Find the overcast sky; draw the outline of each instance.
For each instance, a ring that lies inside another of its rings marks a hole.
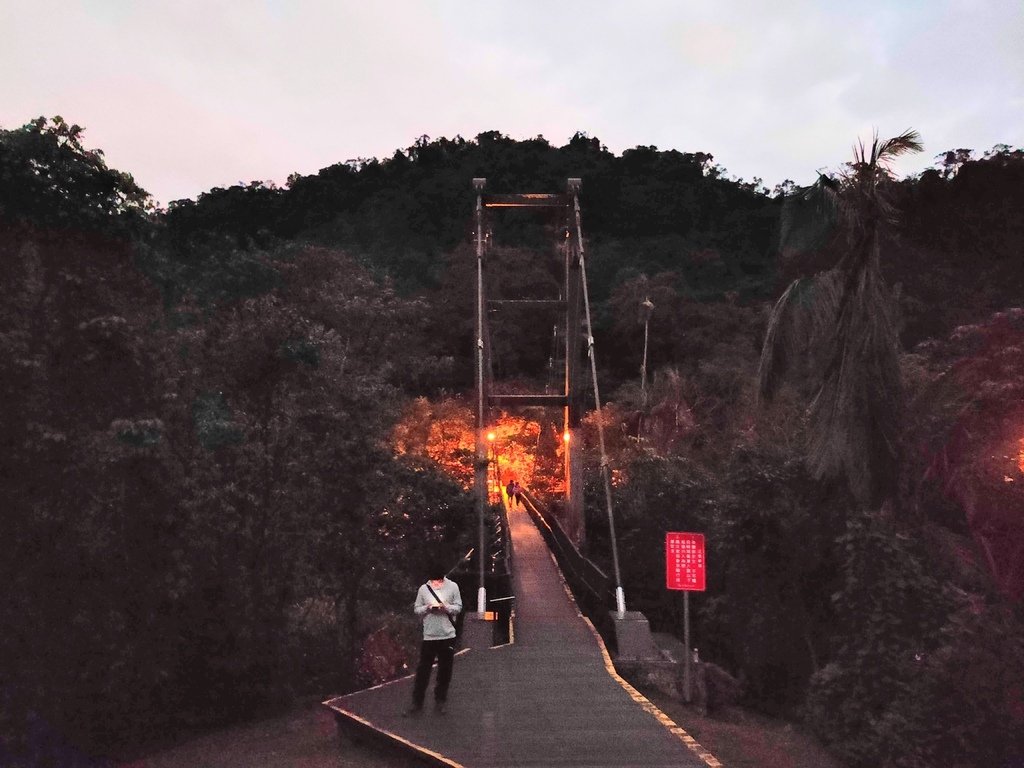
[[[849,159],[855,139],[895,135],[912,126],[922,134],[926,152],[898,166],[903,173],[922,171],[940,151],[961,147],[985,150],[998,143],[1024,145],[1024,0],[870,0],[835,2],[803,0],[634,0],[627,2],[556,0],[223,0],[0,0],[0,128],[15,128],[40,115],[59,115],[86,128],[85,145],[105,150],[109,165],[130,173],[162,203],[252,179],[283,183],[291,172],[306,174],[348,159],[389,156],[422,136],[470,137],[494,129],[519,140],[540,135],[559,146],[578,130],[597,137],[615,154],[636,145],[711,153],[734,177],[761,178],[770,187],[788,177],[802,184]]]

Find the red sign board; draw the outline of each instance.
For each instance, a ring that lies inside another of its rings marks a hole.
[[[705,543],[703,534],[679,532],[667,532],[666,537],[666,585],[669,590],[705,591],[706,574]]]

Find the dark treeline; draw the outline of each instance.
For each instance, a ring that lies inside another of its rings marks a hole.
[[[637,147],[616,157],[595,139],[579,133],[563,147],[554,147],[542,138],[518,142],[493,131],[472,139],[422,139],[387,160],[350,161],[325,168],[315,175],[292,177],[284,190],[260,183],[209,191],[197,199],[172,202],[165,218],[173,242],[179,246],[228,238],[236,247],[297,238],[345,248],[363,257],[375,270],[386,271],[401,289],[437,287],[445,263],[442,257],[467,240],[472,224],[472,177],[487,177],[490,192],[563,191],[568,176],[584,177],[588,236],[617,246],[619,263],[605,265],[595,280],[606,293],[617,269],[629,267],[650,271],[669,267],[680,271],[696,294],[720,291],[726,274],[733,289],[763,277],[769,269],[776,216],[771,202],[756,185],[728,180],[709,154],[660,151],[653,147]],[[507,246],[530,239],[532,231],[513,215],[495,224],[507,228],[496,235]],[[719,283],[711,282],[698,260],[689,266],[679,263],[680,254],[715,250]]]
[[[144,271],[168,256],[164,223],[129,177],[107,168],[100,154],[83,149],[80,129],[58,120],[0,133],[0,247],[4,268],[0,321],[3,449],[0,453],[0,584],[0,693],[3,722],[0,763],[13,764],[22,737],[52,730],[92,753],[115,753],[182,728],[207,727],[282,706],[295,696],[347,689],[361,682],[361,641],[409,603],[409,590],[432,553],[455,560],[470,546],[472,503],[463,490],[428,461],[395,455],[388,437],[410,381],[450,366],[424,343],[423,301],[401,297],[339,251],[296,245],[265,251],[198,249],[192,262],[175,251],[176,283],[155,283]],[[36,742],[32,765],[50,760]]]
[[[712,558],[710,590],[694,601],[702,653],[746,677],[750,704],[806,720],[850,764],[925,766],[940,751],[970,765],[1020,755],[1022,650],[1024,427],[1024,320],[1017,311],[1024,286],[1024,155],[1000,146],[980,157],[954,149],[922,176],[888,186],[899,221],[879,227],[880,279],[890,286],[902,392],[893,488],[881,504],[863,503],[853,471],[821,473],[806,458],[814,427],[803,404],[816,374],[812,363],[779,388],[770,408],[757,403],[758,365],[773,302],[793,278],[830,270],[837,248],[834,228],[807,226],[812,211],[788,182],[774,191],[729,177],[710,155],[638,147],[616,156],[582,133],[562,147],[485,132],[473,140],[423,138],[387,160],[348,161],[276,187],[258,182],[217,190],[155,210],[143,189],[83,145],[80,127],[42,119],[0,134],[0,321],[2,413],[0,552],[0,695],[4,734],[24,734],[29,711],[87,751],[116,754],[161,732],[233,721],[311,691],[342,690],[374,679],[361,660],[366,639],[396,627],[430,548],[458,557],[473,536],[472,501],[432,460],[394,451],[396,422],[414,397],[449,402],[472,389],[472,177],[487,176],[489,191],[559,191],[569,176],[581,177],[602,390],[608,394],[627,595],[659,628],[679,630],[679,607],[665,591],[657,553],[665,530],[705,530]],[[516,275],[492,293],[512,297],[553,289],[551,265],[533,254],[551,249],[557,223],[513,215],[493,220],[495,272]],[[537,379],[550,356],[550,320],[522,316],[514,329],[494,329],[500,374]],[[652,390],[642,398],[637,381],[644,336],[637,309],[645,297],[653,300],[649,351]],[[403,430],[429,434],[431,406],[420,398]],[[587,547],[598,561],[608,556],[600,514],[593,516]]]

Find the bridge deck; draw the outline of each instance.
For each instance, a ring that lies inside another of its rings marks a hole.
[[[457,655],[446,715],[437,715],[429,707],[432,690],[428,690],[428,704],[421,715],[403,719],[400,714],[410,701],[412,679],[407,678],[325,702],[341,719],[354,721],[432,756],[435,764],[472,767],[499,766],[674,766],[719,766],[718,761],[614,673],[604,647],[588,622],[581,617],[539,532],[522,508],[509,514],[513,544],[516,603],[513,644],[485,650],[472,649]],[[468,606],[474,596],[463,596]]]

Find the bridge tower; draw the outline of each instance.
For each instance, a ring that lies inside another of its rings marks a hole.
[[[600,410],[593,336],[587,290],[579,197],[582,181],[578,178],[568,178],[565,193],[537,193],[491,194],[485,192],[486,178],[475,178],[472,183],[476,194],[475,225],[477,301],[476,306],[476,384],[477,398],[475,460],[475,491],[479,517],[480,585],[478,595],[478,611],[483,612],[486,601],[484,583],[484,514],[487,504],[487,453],[484,435],[487,428],[487,409],[494,407],[544,406],[562,408],[563,418],[566,529],[578,547],[585,541],[582,447],[576,435],[583,412],[586,372],[583,364],[584,342],[590,363],[596,408]],[[486,296],[486,248],[489,239],[485,227],[485,213],[510,208],[554,209],[563,222],[561,251],[565,264],[558,298],[490,299]],[[496,393],[492,386],[488,315],[502,303],[556,310],[563,330],[561,341],[563,364],[561,393]],[[616,587],[616,600],[619,613],[625,612],[611,503],[610,473],[605,452],[603,426],[599,418],[598,429]]]

